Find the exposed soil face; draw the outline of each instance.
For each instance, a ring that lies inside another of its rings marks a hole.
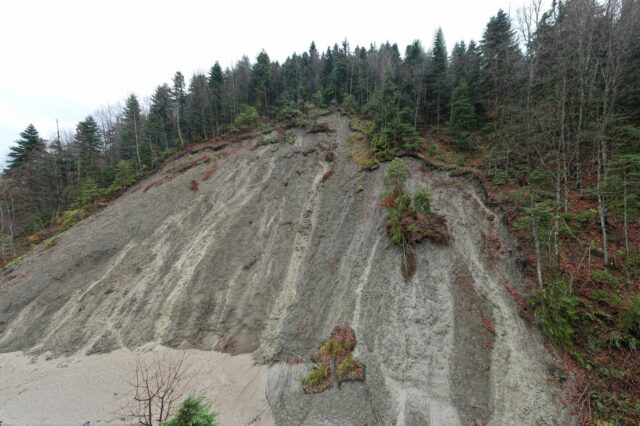
[[[425,187],[431,193],[433,210],[445,216],[453,239],[446,245],[423,242],[416,247],[417,272],[406,284],[400,270],[401,252],[387,239],[382,201],[384,168],[366,173],[350,160],[348,120],[334,113],[320,120],[335,132],[310,134],[295,129],[295,142],[256,146],[257,140],[244,140],[211,155],[220,157],[143,191],[162,174],[142,182],[111,205],[60,236],[55,247],[26,257],[15,271],[4,275],[0,287],[0,352],[104,353],[123,347],[132,349],[147,343],[241,354],[251,353],[258,362],[270,363],[266,393],[276,424],[537,424],[571,424],[545,369],[546,355],[539,335],[518,316],[518,308],[504,286],[519,288],[524,284],[510,250],[513,246],[498,214],[484,204],[482,191],[473,181],[426,170],[418,160],[407,160],[412,173],[409,188]],[[303,394],[301,381],[308,367],[273,361],[295,355],[305,357],[338,326],[354,328],[358,342],[355,355],[367,365],[366,382],[352,382],[316,395]],[[322,148],[333,144],[331,163]],[[198,191],[191,190],[193,179],[198,182]]]

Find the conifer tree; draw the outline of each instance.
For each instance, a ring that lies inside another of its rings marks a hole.
[[[142,168],[141,145],[141,136],[142,122],[140,105],[136,96],[132,94],[125,100],[125,107],[123,111],[122,124],[120,131],[120,153],[122,159],[133,160],[138,170]]]
[[[256,104],[263,115],[266,114],[269,106],[269,99],[272,83],[272,76],[270,59],[266,52],[263,50],[258,56],[255,64],[252,70],[252,77],[254,85],[254,93]]]
[[[173,94],[175,115],[176,127],[177,127],[180,145],[184,145],[184,140],[182,131],[183,125],[183,113],[185,105],[186,100],[185,87],[185,82],[183,74],[179,71],[175,73],[173,80]]]
[[[33,124],[29,124],[20,134],[20,139],[15,141],[16,145],[11,147],[8,156],[9,157],[7,169],[12,170],[18,169],[33,159],[36,154],[44,151],[46,146],[44,141],[40,136],[37,130]]]
[[[448,91],[447,84],[447,75],[448,59],[445,41],[442,29],[440,27],[437,31],[433,48],[431,52],[432,58],[432,68],[430,78],[431,92],[435,109],[434,113],[437,127],[440,127],[440,124],[444,121],[447,108],[447,95]]]
[[[224,81],[223,72],[217,60],[210,70],[208,78],[209,92],[210,99],[209,104],[211,109],[212,121],[212,134],[217,135],[220,131],[220,127],[222,123],[222,108],[223,86]]]
[[[98,180],[99,174],[99,161],[101,154],[101,143],[100,130],[93,116],[89,115],[82,121],[77,124],[76,131],[75,140],[78,147],[78,168],[77,172],[80,180],[91,178],[94,182]]]
[[[468,87],[466,82],[463,78],[452,93],[451,106],[451,117],[449,121],[448,132],[454,135],[454,143],[457,148],[466,151],[473,149],[475,145],[472,140],[469,133],[474,129],[475,123],[475,113],[469,95]]]

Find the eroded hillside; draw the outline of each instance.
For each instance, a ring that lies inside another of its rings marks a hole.
[[[522,320],[508,288],[523,288],[523,279],[516,265],[515,249],[498,213],[485,205],[484,194],[474,181],[428,170],[417,160],[407,161],[411,171],[408,187],[425,187],[431,193],[433,209],[447,218],[453,239],[447,246],[424,242],[417,246],[417,273],[406,283],[400,271],[400,251],[388,241],[381,202],[383,168],[367,173],[351,161],[348,119],[335,113],[320,119],[333,131],[313,134],[294,128],[292,143],[261,144],[257,136],[209,153],[211,160],[166,180],[168,169],[191,159],[182,157],[139,184],[107,207],[58,237],[56,246],[27,255],[14,270],[4,273],[0,287],[0,352],[50,353],[60,356],[103,353],[122,348],[135,349],[150,343],[254,356],[255,361],[269,366],[266,394],[275,424],[565,424],[572,423],[548,374],[548,358],[538,332]],[[308,367],[287,360],[308,355],[337,325],[354,328],[358,340],[356,354],[367,366],[366,382],[352,382],[316,395],[304,395],[300,382]],[[335,161],[327,161],[327,151],[335,152]]]

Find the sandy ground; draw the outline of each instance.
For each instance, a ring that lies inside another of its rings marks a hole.
[[[197,371],[191,380],[190,389],[210,402],[217,413],[221,425],[247,425],[253,420],[252,425],[272,425],[273,421],[264,391],[267,379],[267,367],[254,365],[251,355],[246,354],[234,356],[217,352],[192,350],[184,351],[157,346],[149,350],[141,351],[117,350],[107,354],[49,358],[44,354],[34,358],[19,352],[0,354],[0,423],[4,426],[11,424],[69,424],[80,425],[89,420],[92,425],[109,424],[130,424],[123,416],[123,408],[129,400],[130,390],[127,381],[138,357],[149,362],[159,355],[176,356],[186,352],[191,371]]]

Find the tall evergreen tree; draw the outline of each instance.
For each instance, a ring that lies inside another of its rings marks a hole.
[[[120,159],[129,160],[133,161],[139,171],[142,166],[142,121],[140,105],[136,96],[132,93],[126,100],[123,112],[122,123],[120,130]]]
[[[184,120],[183,115],[186,102],[185,81],[183,74],[178,70],[173,77],[173,93],[176,127],[177,127],[180,144],[184,146],[184,139],[182,130],[184,127]]]
[[[271,94],[272,82],[272,73],[270,59],[266,52],[263,49],[258,56],[255,64],[252,70],[252,79],[254,86],[254,95],[257,107],[259,105],[259,111],[264,115],[266,115],[269,107],[269,99]]]
[[[429,78],[431,89],[431,96],[433,97],[434,109],[434,116],[436,124],[439,128],[442,122],[446,121],[447,100],[449,91],[447,81],[447,77],[448,57],[443,32],[440,27],[437,31],[432,51],[431,50],[432,62],[431,72]]]
[[[484,31],[481,45],[482,53],[482,72],[484,95],[487,105],[487,110],[491,113],[498,127],[504,120],[501,113],[512,88],[515,75],[515,65],[520,56],[516,38],[509,17],[501,8],[496,15],[491,18]]]
[[[33,124],[29,124],[20,134],[20,139],[15,141],[16,145],[11,147],[8,156],[9,157],[7,169],[12,170],[17,169],[21,167],[31,160],[38,154],[44,151],[46,146],[45,142],[40,136],[37,130]]]
[[[99,165],[99,160],[101,156],[101,140],[99,127],[93,116],[89,115],[82,121],[77,124],[76,131],[75,140],[78,147],[78,169],[77,171],[79,180],[83,180],[89,178],[97,182],[100,174]]]
[[[210,70],[208,82],[210,99],[209,103],[211,111],[212,121],[212,135],[216,135],[219,134],[222,123],[222,111],[223,85],[224,81],[222,69],[217,60]]]
[[[174,127],[172,111],[172,98],[171,89],[166,83],[157,87],[151,98],[149,113],[146,123],[146,135],[154,145],[168,149],[170,145],[173,145],[174,137]]]

